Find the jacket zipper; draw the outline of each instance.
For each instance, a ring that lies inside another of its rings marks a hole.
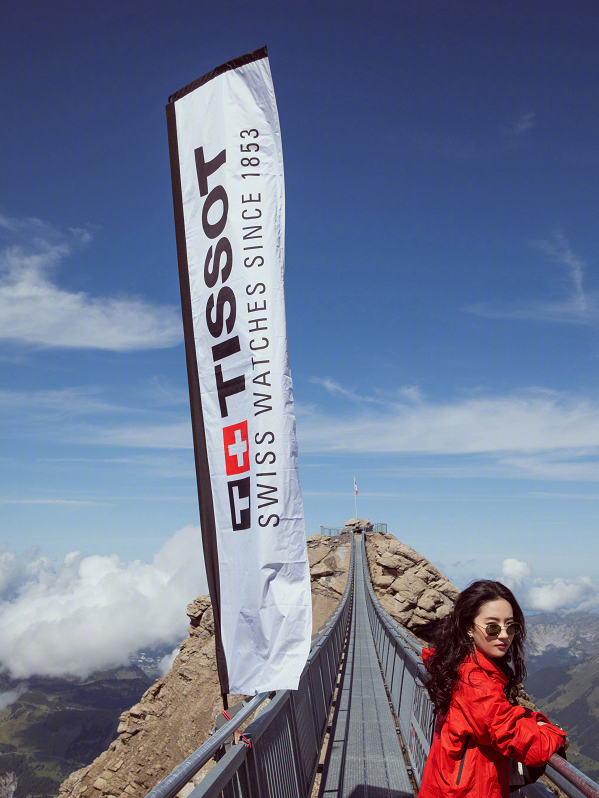
[[[457,778],[456,785],[460,784],[461,777],[465,759],[468,743],[470,738],[470,734],[468,734],[465,739],[463,747],[460,765]]]

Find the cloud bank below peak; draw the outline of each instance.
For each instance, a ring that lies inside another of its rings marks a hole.
[[[85,556],[80,552],[71,552],[58,568],[44,556],[21,558],[7,551],[0,554],[0,664],[14,677],[23,679],[33,675],[59,676],[68,674],[84,678],[94,671],[128,663],[129,655],[140,649],[172,644],[184,638],[187,625],[185,609],[190,600],[207,592],[206,576],[201,552],[199,527],[186,526],[164,544],[151,563],[122,561],[116,556]]]
[[[550,581],[534,578],[532,568],[525,562],[512,558],[503,560],[501,581],[514,591],[526,609],[544,612],[555,612],[559,610],[581,611],[599,608],[599,587],[590,576],[582,576],[570,580],[558,577]]]
[[[15,220],[0,215],[0,233],[10,241],[0,252],[0,340],[47,347],[80,348],[125,351],[173,347],[182,340],[182,326],[179,312],[175,307],[154,305],[141,298],[92,297],[83,292],[72,292],[59,287],[53,279],[52,273],[64,259],[91,241],[92,235],[87,229],[71,228],[67,237],[39,219]]]

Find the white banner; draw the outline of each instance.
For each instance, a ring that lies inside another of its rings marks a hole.
[[[309,652],[311,633],[311,595],[302,499],[298,474],[294,408],[288,354],[284,297],[284,182],[281,135],[268,59],[265,48],[224,65],[174,95],[167,108],[178,248],[203,540],[217,625],[218,615],[226,669],[218,662],[223,692],[249,695],[268,690],[296,689]]]

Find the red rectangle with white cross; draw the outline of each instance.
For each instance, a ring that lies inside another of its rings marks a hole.
[[[227,476],[240,474],[249,471],[250,467],[249,454],[248,429],[247,421],[243,422],[223,428],[224,449],[226,469]]]

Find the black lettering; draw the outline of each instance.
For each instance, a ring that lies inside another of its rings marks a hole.
[[[255,416],[256,416],[264,412],[271,411],[273,407],[266,405],[266,401],[269,401],[273,398],[269,395],[254,392],[253,395],[255,397],[262,397],[254,402],[254,406],[262,409],[255,411]]]
[[[261,318],[259,319],[255,319],[249,320],[249,326],[250,324],[249,331],[251,332],[264,331],[268,329],[268,325],[260,326],[261,321],[267,323],[267,318]],[[250,325],[255,325],[253,327]]]
[[[269,344],[269,340],[263,336],[262,340],[266,342],[262,345],[260,346],[253,346],[254,340],[256,339],[252,339],[249,344],[251,350],[254,351],[258,351],[267,348]]]
[[[262,306],[259,307],[257,302],[255,302],[253,307],[251,307],[250,303],[247,304],[248,312],[266,311],[266,300],[264,300]]]
[[[278,526],[280,520],[279,516],[275,514],[270,514],[265,522],[264,520],[263,522],[264,516],[262,515],[259,516],[258,522],[261,527],[266,527],[270,523],[271,519],[276,519],[276,523],[273,523],[273,527]]]
[[[255,458],[255,462],[259,465],[263,465],[269,457],[271,458],[267,464],[268,465],[273,465],[276,461],[276,456],[274,452],[269,451],[261,455],[260,453],[256,453]]]
[[[211,175],[226,162],[226,150],[222,150],[214,159],[206,163],[204,159],[203,146],[194,151],[198,181],[201,196],[205,196],[208,192],[207,178]]]
[[[240,351],[239,336],[235,336],[231,338],[214,345],[212,349],[213,362],[224,359]]]
[[[231,516],[232,528],[236,531],[250,528],[251,524],[250,495],[250,477],[246,477],[242,479],[233,481],[227,483],[229,497]]]
[[[262,500],[265,503],[261,504],[258,504],[258,508],[260,509],[264,507],[278,502],[278,498],[267,495],[277,491],[277,487],[272,487],[267,485],[257,484],[257,488],[262,488],[264,492],[263,493],[257,492],[258,499]]]
[[[268,445],[273,445],[275,438],[275,434],[270,431],[268,431],[261,436],[260,440],[258,440],[260,433],[255,433],[255,444],[260,445],[266,441],[267,442]],[[270,436],[270,440],[267,441],[266,440],[267,436]]]
[[[252,364],[253,370],[255,369],[257,365],[265,364],[269,363],[269,360],[256,360],[255,362],[252,356],[251,361],[252,359]]]
[[[264,263],[264,258],[261,256],[254,256],[251,261],[251,263],[248,263],[249,257],[244,259],[244,264],[246,268],[250,268],[255,265],[256,261],[260,261],[261,262],[257,263],[257,267],[261,267]]]
[[[262,213],[261,209],[252,209],[256,211],[256,214],[250,216],[246,215],[249,209],[243,209],[241,214],[243,219],[248,220],[257,219],[261,217]]]
[[[227,280],[231,272],[233,259],[231,245],[228,239],[224,237],[218,241],[214,255],[213,269],[209,268],[212,257],[213,251],[212,247],[209,248],[205,261],[204,270],[204,276],[205,284],[210,288],[214,287],[218,279],[221,258],[224,253],[226,256],[226,262],[221,273],[223,284]]]
[[[213,239],[218,238],[224,230],[227,221],[228,211],[228,197],[223,186],[219,185],[214,188],[207,197],[202,209],[202,226],[205,234],[208,238]],[[208,215],[212,207],[219,201],[222,202],[222,212],[221,216],[217,222],[212,225],[208,220]]]
[[[271,387],[271,385],[266,379],[267,375],[269,375],[271,371],[267,371],[260,374],[253,378],[253,383],[260,384],[266,386]]]
[[[247,199],[246,199],[245,195],[242,195],[242,203],[256,202],[260,202],[261,200],[261,194],[257,194],[257,199],[255,198],[250,194]]]
[[[265,284],[261,283],[257,283],[254,287],[250,285],[246,286],[246,293],[249,295],[253,295],[260,286],[262,289],[259,294],[263,294],[266,290],[266,288]],[[251,288],[252,290],[249,289]]]
[[[228,397],[244,391],[245,389],[245,378],[242,374],[225,381],[223,378],[221,365],[215,365],[215,375],[217,387],[218,397],[221,414],[221,418],[228,417],[227,400]]]
[[[261,224],[258,226],[253,226],[243,227],[243,231],[244,230],[252,231],[243,235],[243,240],[248,240],[262,238],[262,235],[256,235],[262,228]]]
[[[216,304],[216,320],[212,319],[215,302],[213,293],[209,298],[206,307],[206,322],[211,335],[216,338],[220,337],[223,331],[224,317],[224,307],[227,303],[230,307],[230,311],[226,322],[227,332],[231,334],[236,318],[236,301],[235,296],[231,288],[226,286],[221,288],[218,294]]]

